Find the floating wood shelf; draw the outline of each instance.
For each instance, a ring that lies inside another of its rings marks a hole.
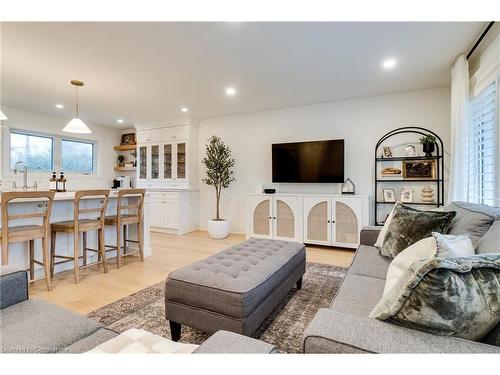
[[[114,150],[119,151],[135,150],[137,146],[136,144],[133,144],[129,145],[124,145],[114,146]]]
[[[120,167],[116,166],[115,168],[114,166],[114,171],[136,171],[136,167]]]

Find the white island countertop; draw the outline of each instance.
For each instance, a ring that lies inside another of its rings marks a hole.
[[[54,197],[54,201],[61,201],[74,200],[75,195],[76,191],[69,191],[65,192],[56,192]],[[25,199],[17,199],[12,203],[21,202],[29,202],[40,201],[40,198],[27,198]],[[117,198],[119,190],[110,190],[109,198]],[[89,196],[81,199],[100,199],[95,197]],[[14,192],[12,189],[8,191],[2,191],[2,193],[7,192]],[[24,190],[16,190],[15,192],[24,192]],[[147,196],[150,194],[146,193],[146,195]],[[30,192],[33,190],[27,190]],[[1,203],[1,196],[0,201]],[[107,189],[102,189],[105,190]]]

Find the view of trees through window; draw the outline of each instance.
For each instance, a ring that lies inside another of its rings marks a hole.
[[[58,136],[43,135],[34,133],[26,133],[22,131],[16,131],[12,130],[10,133],[10,165],[12,170],[18,161],[24,162],[29,171],[40,172],[44,172],[61,171],[71,173],[79,173],[90,174],[94,173],[94,160],[95,144],[92,142],[68,139],[64,139]]]
[[[17,133],[11,132],[10,142],[11,140],[10,160],[12,170],[18,161],[23,161],[29,170],[36,171],[51,171],[53,168],[53,139],[49,137]]]
[[[62,139],[62,170],[66,172],[93,173],[93,160],[94,144],[86,142]]]

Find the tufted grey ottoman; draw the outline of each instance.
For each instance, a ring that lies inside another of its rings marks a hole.
[[[225,330],[251,336],[270,313],[295,285],[300,289],[305,268],[306,252],[302,243],[252,238],[207,258],[172,272],[166,280],[165,297],[165,307],[166,319],[170,321],[172,340],[180,340],[181,323],[210,333],[220,330]]]

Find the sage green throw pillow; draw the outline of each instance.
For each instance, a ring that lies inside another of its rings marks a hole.
[[[424,238],[431,237],[433,232],[445,234],[451,222],[457,213],[453,211],[449,212],[425,211],[417,210],[398,202],[394,208],[391,222],[387,230],[381,250],[380,254],[389,258],[393,258],[405,249],[415,243]]]
[[[374,308],[369,317],[381,320],[387,320],[414,329],[425,331],[433,334],[454,336],[470,340],[478,341],[484,338],[500,321],[500,254],[483,254],[466,257],[450,258],[436,258],[416,261]]]

